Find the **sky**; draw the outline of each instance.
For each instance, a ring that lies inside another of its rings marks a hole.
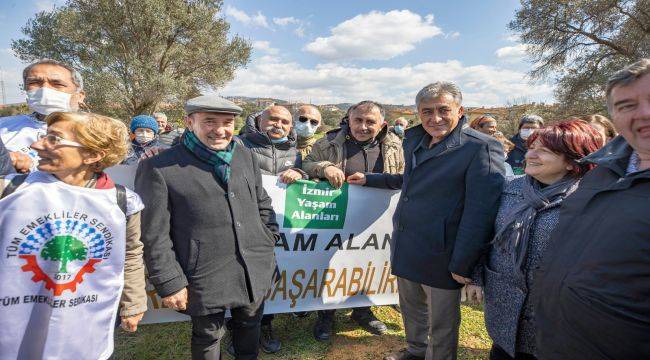
[[[552,84],[533,82],[526,76],[532,65],[525,58],[525,47],[506,27],[520,3],[516,0],[396,1],[381,0],[275,1],[225,0],[222,15],[231,23],[231,34],[240,36],[251,42],[253,49],[251,60],[246,67],[236,71],[234,80],[215,92],[224,96],[270,97],[299,102],[322,104],[374,100],[384,103],[412,105],[419,88],[436,81],[453,81],[462,89],[465,106],[500,106],[516,102],[553,102]],[[65,1],[59,0],[2,0],[0,4],[0,69],[5,82],[8,103],[24,101],[21,73],[25,65],[11,51],[11,40],[23,37],[21,29],[37,11],[49,10]]]

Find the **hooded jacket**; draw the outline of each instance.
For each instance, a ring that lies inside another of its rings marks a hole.
[[[560,221],[551,238],[549,247],[539,270],[533,290],[533,299],[536,303],[537,343],[539,359],[650,359],[650,169],[627,174],[626,170],[633,150],[620,135],[600,150],[582,160],[599,165],[584,176],[578,189],[563,202],[560,212]]]
[[[238,137],[242,144],[251,150],[257,158],[262,174],[271,175],[277,175],[288,169],[292,169],[299,170],[302,165],[301,156],[299,151],[296,147],[296,136],[295,132],[292,128],[286,142],[278,144],[273,144],[267,134],[258,128],[257,123],[261,112],[251,114],[247,117],[246,122]]]

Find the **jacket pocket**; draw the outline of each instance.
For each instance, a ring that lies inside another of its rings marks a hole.
[[[428,243],[430,251],[436,253],[445,252],[446,248],[446,230],[445,219],[441,217],[434,217],[431,221],[429,230]]]
[[[256,201],[255,191],[251,185],[247,177],[244,177],[250,198]]]
[[[187,270],[189,276],[195,275],[196,270],[198,262],[200,249],[200,240],[191,238],[190,242],[189,253],[188,255]]]

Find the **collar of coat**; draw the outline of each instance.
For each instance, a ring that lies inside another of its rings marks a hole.
[[[621,177],[625,176],[626,172],[633,149],[623,137],[619,135],[613,139],[601,149],[579,160],[580,163],[587,162],[595,164],[599,166],[605,167],[611,170]],[[650,177],[650,171],[642,171],[643,177]]]

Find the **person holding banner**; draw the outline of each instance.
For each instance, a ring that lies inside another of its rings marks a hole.
[[[313,146],[317,140],[315,134],[322,122],[322,117],[320,112],[316,106],[310,104],[306,104],[297,108],[293,117],[294,123],[294,127],[297,137],[297,148],[300,152],[303,160],[311,151]]]
[[[273,105],[261,112],[249,115],[245,125],[238,137],[241,141],[256,157],[262,174],[277,175],[282,182],[288,184],[307,177],[306,173],[300,169],[301,163],[301,156],[296,147],[296,137],[293,126],[291,113],[284,106]],[[262,316],[261,326],[260,348],[267,353],[277,353],[281,348],[281,343],[274,335],[272,324],[274,317],[273,313]],[[229,353],[234,353],[231,345],[227,347]]]
[[[404,167],[404,157],[400,138],[390,131],[385,121],[385,111],[379,104],[371,101],[363,101],[352,106],[348,111],[348,121],[342,124],[341,128],[330,131],[322,138],[315,143],[311,152],[303,162],[303,168],[310,177],[327,179],[333,187],[340,188],[347,176],[358,172],[375,173],[402,174]],[[353,309],[351,316],[358,324],[371,333],[377,335],[384,334],[387,330],[387,326],[373,315],[370,307],[361,307]],[[334,320],[335,310],[320,310],[318,314],[318,318],[313,330],[315,339],[322,341],[330,341]]]
[[[34,359],[49,358],[72,359],[108,359],[113,351],[114,324],[119,311],[122,327],[128,331],[135,331],[147,308],[147,302],[140,236],[140,215],[143,205],[137,194],[113,182],[103,170],[120,162],[126,155],[128,148],[128,133],[124,124],[118,120],[90,113],[72,113],[54,112],[45,118],[48,131],[30,146],[40,158],[38,170],[26,175],[12,175],[0,180],[0,277],[3,301],[0,305],[0,359]]]
[[[391,246],[391,259],[392,273],[398,277],[399,301],[404,323],[408,347],[387,356],[388,360],[425,359],[456,359],[457,353],[460,319],[460,288],[469,283],[474,268],[490,240],[504,180],[504,155],[502,145],[494,138],[470,128],[462,106],[462,92],[453,82],[437,82],[425,86],[417,95],[415,101],[422,124],[407,130],[404,143],[406,167],[403,175],[375,174],[360,172],[349,176],[347,181],[352,184],[383,188],[401,189],[400,199],[393,217],[394,229]]]
[[[134,186],[146,205],[142,218],[142,238],[145,248],[145,260],[150,280],[166,306],[191,316],[192,326],[191,354],[193,359],[220,359],[220,341],[224,333],[225,311],[230,309],[234,351],[237,359],[256,359],[259,352],[260,322],[264,308],[264,297],[271,287],[276,264],[274,252],[275,241],[279,236],[275,213],[270,198],[262,186],[262,178],[257,159],[250,150],[233,140],[235,116],[241,113],[242,109],[226,99],[209,95],[190,99],[185,105],[187,129],[182,136],[181,143],[139,163]]]

